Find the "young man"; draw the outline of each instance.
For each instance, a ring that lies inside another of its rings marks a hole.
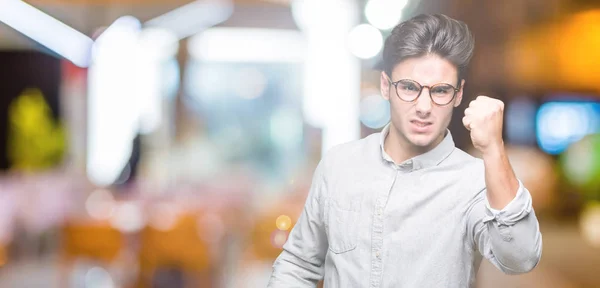
[[[474,41],[467,25],[443,15],[420,15],[396,26],[385,43],[383,54],[384,70],[381,74],[381,93],[391,106],[391,122],[379,133],[334,148],[319,162],[305,207],[280,256],[275,261],[269,287],[313,287],[324,277],[325,287],[474,287],[476,275],[483,256],[506,274],[524,273],[533,270],[541,256],[542,240],[529,192],[515,176],[506,155],[502,141],[503,102],[481,95],[471,102],[464,112],[463,124],[470,132],[472,143],[482,154],[482,159],[475,158],[456,148],[448,127],[454,108],[459,106],[463,97],[465,69],[472,56]]]

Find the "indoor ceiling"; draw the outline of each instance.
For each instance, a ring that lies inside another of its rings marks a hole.
[[[118,18],[122,16],[129,15],[139,19],[142,23],[191,2],[190,0],[73,0],[66,1],[59,0],[35,0],[26,2],[57,19],[85,34],[91,36],[100,28],[108,26]],[[234,0],[235,8],[231,18],[219,26],[255,27],[264,27],[286,29],[296,29],[287,0]],[[36,43],[0,22],[0,49],[30,49],[36,47]]]

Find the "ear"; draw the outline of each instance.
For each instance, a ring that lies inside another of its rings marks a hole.
[[[381,94],[383,98],[389,101],[390,81],[389,83],[388,77],[384,71],[381,72],[380,81],[380,86]]]
[[[464,78],[461,82],[459,90],[457,93],[455,100],[454,107],[458,107],[461,103],[463,98],[463,94],[465,82]]]

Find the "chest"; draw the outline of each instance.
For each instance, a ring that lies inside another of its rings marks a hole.
[[[356,235],[362,235],[366,244],[370,243],[373,233],[378,233],[387,241],[408,244],[403,247],[421,247],[436,244],[436,239],[461,239],[464,235],[466,228],[464,221],[470,194],[468,185],[469,179],[460,169],[438,169],[412,172],[408,173],[400,171],[392,170],[385,173],[371,174],[366,173],[361,177],[344,177],[345,181],[337,181],[330,191],[328,205],[326,209],[328,230],[340,229],[344,228],[341,234]]]
[[[377,201],[372,202],[375,211],[382,208],[383,214],[381,221],[385,242],[392,247],[396,247],[395,252],[407,255],[414,253],[415,257],[426,254],[430,251],[438,250],[438,252],[460,249],[466,237],[466,214],[468,210],[469,196],[473,194],[468,184],[469,179],[461,174],[459,169],[455,171],[443,171],[436,173],[421,173],[414,175],[398,175],[394,184],[390,187],[390,191],[384,198],[386,202],[383,206]],[[378,218],[372,217],[373,223],[377,222]]]

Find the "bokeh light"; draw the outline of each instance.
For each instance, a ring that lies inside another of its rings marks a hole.
[[[148,224],[155,229],[162,231],[168,231],[174,228],[177,222],[179,215],[179,210],[178,206],[172,203],[158,203],[153,206],[153,208],[150,212]]]
[[[279,230],[286,231],[290,229],[292,222],[291,218],[289,216],[285,215],[280,215],[276,220],[276,225]]]
[[[140,231],[144,227],[145,223],[141,209],[141,208],[138,204],[130,202],[118,203],[113,216],[112,216],[110,220],[111,225],[117,229],[125,233],[132,233]]]
[[[375,56],[381,51],[383,44],[383,37],[380,31],[374,27],[368,24],[362,24],[353,28],[349,34],[348,39],[348,46],[351,52],[357,57],[363,59],[367,59],[371,58]]]
[[[596,103],[582,102],[549,102],[541,105],[537,114],[537,135],[538,143],[542,150],[550,154],[558,154],[562,152],[572,143],[582,138],[586,135],[599,132],[600,126],[600,104]]]
[[[85,204],[86,210],[91,217],[97,220],[107,220],[112,216],[115,209],[115,203],[114,198],[110,192],[110,191],[103,189],[99,189],[92,192],[88,197]]]
[[[112,288],[116,287],[112,278],[108,271],[103,268],[99,267],[93,267],[86,273],[85,278],[85,288]]]
[[[585,137],[579,141],[570,146],[561,157],[561,163],[565,176],[569,182],[588,194],[589,197],[600,197],[600,169],[600,134],[594,134]]]
[[[282,248],[287,240],[287,238],[289,234],[289,232],[280,230],[276,230],[272,232],[271,237],[271,244],[276,248]]]
[[[593,247],[600,248],[600,202],[590,202],[584,209],[581,214],[580,221],[580,227],[584,240]]]
[[[384,30],[388,30],[399,24],[402,18],[403,10],[406,6],[408,4],[408,0],[370,0],[365,7],[365,15],[369,23],[375,27]]]
[[[390,120],[390,109],[389,102],[383,99],[382,95],[376,94],[374,95],[370,95],[363,98],[360,103],[360,119],[361,123],[367,127],[374,129],[379,129],[386,125]]]

